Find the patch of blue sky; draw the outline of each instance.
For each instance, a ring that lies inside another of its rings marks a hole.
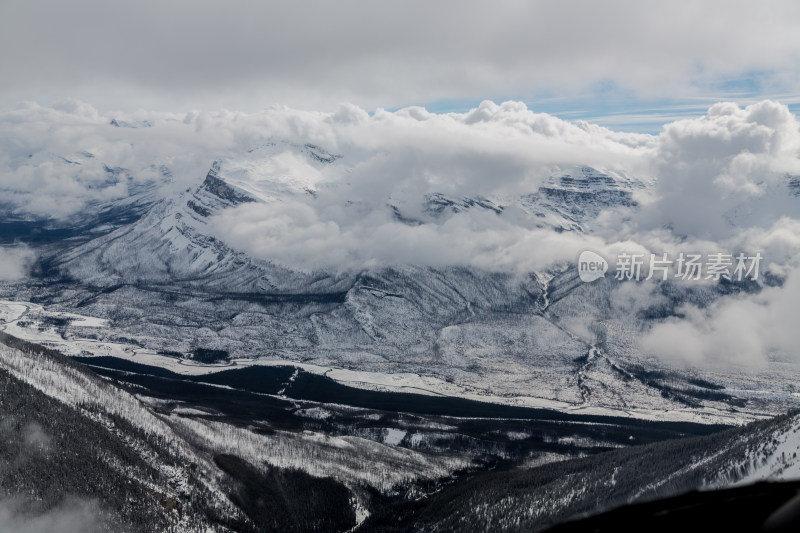
[[[685,118],[705,115],[709,107],[718,102],[731,101],[744,106],[766,99],[770,99],[786,104],[794,114],[800,113],[800,94],[782,91],[772,72],[750,72],[742,76],[693,82],[691,95],[672,98],[648,98],[638,97],[632,91],[624,90],[611,81],[598,82],[582,93],[563,95],[553,92],[544,92],[533,95],[518,97],[486,97],[496,102],[511,100],[523,101],[532,111],[550,114],[566,120],[575,121],[580,120],[604,126],[616,131],[658,134],[665,124]],[[434,113],[465,112],[479,105],[480,100],[461,99],[457,100],[440,100],[422,106]]]

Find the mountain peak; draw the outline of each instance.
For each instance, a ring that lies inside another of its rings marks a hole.
[[[189,209],[204,218],[209,216],[214,212],[226,208],[256,201],[252,196],[220,178],[219,173],[221,166],[220,161],[214,161],[203,182],[196,190],[186,204]]]
[[[252,196],[222,179],[219,174],[220,166],[220,161],[215,161],[207,174],[205,180],[197,191],[204,191],[232,204],[239,204],[256,201]]]

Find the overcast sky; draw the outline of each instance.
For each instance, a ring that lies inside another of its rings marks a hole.
[[[742,2],[733,1],[677,2],[650,1],[574,2],[499,1],[487,2],[392,2],[318,1],[294,2],[173,0],[128,2],[3,0],[0,4],[0,107],[7,109],[26,99],[48,105],[65,98],[78,98],[104,111],[219,109],[254,111],[276,103],[304,109],[331,110],[344,101],[371,110],[421,104],[434,111],[467,110],[483,100],[521,100],[534,110],[554,113],[565,118],[584,118],[626,129],[652,126],[686,114],[701,114],[716,100],[734,100],[743,105],[770,96],[794,108],[800,94],[800,4],[792,1]]]

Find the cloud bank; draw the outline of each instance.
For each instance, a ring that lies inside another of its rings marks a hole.
[[[0,246],[0,281],[15,281],[26,277],[35,260],[35,252],[27,246],[23,244],[12,246]]]
[[[731,364],[750,365],[764,365],[770,356],[797,361],[799,355],[797,349],[800,344],[800,332],[796,326],[800,317],[800,308],[797,304],[800,298],[800,271],[794,270],[782,288],[767,288],[757,295],[742,297],[723,297],[704,310],[691,305],[681,308],[682,318],[670,318],[664,323],[658,324],[642,339],[641,346],[647,352],[677,363],[725,365]]]
[[[742,108],[730,103],[715,104],[704,117],[673,122],[658,136],[618,132],[581,122],[574,123],[532,111],[519,102],[485,103],[465,113],[436,114],[419,107],[369,114],[355,105],[343,105],[328,114],[275,107],[254,114],[219,112],[104,114],[83,103],[70,100],[49,108],[31,104],[0,114],[0,186],[5,210],[20,218],[66,218],[82,214],[93,205],[126,197],[139,185],[158,184],[167,198],[199,184],[213,161],[221,161],[229,178],[267,188],[266,204],[250,204],[222,213],[213,223],[222,239],[259,257],[297,268],[353,268],[406,261],[433,265],[464,264],[503,270],[538,270],[554,262],[572,260],[586,246],[611,254],[622,249],[676,252],[679,247],[705,252],[766,249],[775,268],[788,264],[798,250],[790,228],[797,219],[800,188],[800,136],[797,119],[784,105],[766,101]],[[536,192],[545,179],[585,164],[622,178],[637,177],[656,186],[635,193],[641,208],[633,217],[609,209],[592,222],[589,234],[553,233],[528,211],[514,207],[514,200]],[[454,201],[488,199],[496,206],[511,205],[499,215],[490,209],[470,208],[432,218],[424,202],[434,193]],[[332,164],[315,164],[297,150],[309,142],[339,156]]]

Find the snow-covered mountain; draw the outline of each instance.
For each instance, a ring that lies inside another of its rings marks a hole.
[[[243,207],[268,211],[290,202],[332,202],[349,220],[368,210],[408,227],[446,225],[456,216],[523,217],[527,224],[556,232],[591,234],[601,213],[613,213],[622,220],[638,210],[637,194],[648,191],[653,182],[585,166],[555,168],[536,190],[520,195],[466,196],[440,193],[400,194],[373,197],[371,204],[349,200],[347,182],[326,180],[325,172],[347,172],[349,159],[310,144],[268,142],[235,157],[216,161],[196,186],[176,193],[161,187],[161,199],[133,195],[113,202],[107,210],[127,213],[131,222],[109,227],[99,237],[65,242],[39,256],[43,278],[23,291],[52,309],[112,320],[109,327],[90,332],[96,338],[135,344],[157,352],[190,354],[209,348],[227,357],[277,359],[384,375],[410,373],[439,381],[438,389],[497,401],[570,409],[609,409],[632,416],[704,417],[709,420],[746,420],[779,412],[796,402],[789,384],[795,374],[769,367],[756,374],[709,369],[686,371],[640,355],[634,340],[655,323],[673,315],[680,304],[695,302],[702,305],[721,296],[747,288],[729,284],[688,288],[664,282],[649,307],[633,313],[614,299],[620,283],[608,279],[582,284],[568,262],[540,272],[514,273],[466,266],[382,265],[308,271],[257,257],[225,240],[219,230],[219,217]],[[754,390],[753,384],[776,373],[767,390]],[[88,333],[85,329],[69,330],[76,338]]]
[[[796,413],[701,438],[676,440],[625,449],[582,459],[553,463],[543,466],[487,475],[438,493],[408,520],[416,529],[429,531],[484,530],[505,531],[539,531],[570,518],[579,518],[616,507],[664,498],[694,490],[708,490],[739,486],[758,480],[797,480],[797,453],[800,449],[800,416]],[[668,511],[664,510],[651,518],[652,522],[626,523],[624,516],[617,518],[619,530],[637,530],[643,526],[662,527]],[[725,520],[712,514],[713,504],[702,509],[697,501],[683,502],[684,507],[694,507],[697,518],[703,517],[702,523],[719,524]],[[738,507],[746,514],[765,513],[744,496],[737,500],[729,495],[727,501],[731,508]],[[744,530],[758,530],[759,521],[753,529],[744,520],[737,526]],[[777,509],[783,502],[773,495],[772,510]],[[700,527],[700,521],[684,523],[691,528]],[[784,502],[796,494],[794,484]],[[605,523],[606,530],[616,530],[612,523]],[[575,528],[579,531],[596,530]],[[769,511],[759,519],[767,518]]]

